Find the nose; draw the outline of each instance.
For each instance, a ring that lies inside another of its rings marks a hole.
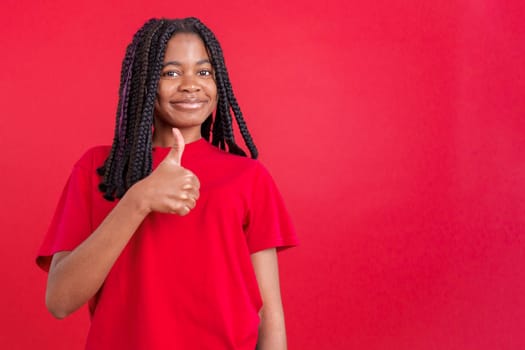
[[[200,86],[197,81],[195,76],[191,75],[184,75],[181,80],[181,82],[179,86],[179,90],[185,92],[196,92],[200,91]]]

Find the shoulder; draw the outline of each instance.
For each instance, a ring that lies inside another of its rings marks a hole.
[[[232,154],[222,150],[215,146],[209,145],[209,150],[210,158],[207,158],[213,160],[219,163],[221,168],[226,168],[232,172],[236,173],[240,175],[252,177],[256,176],[265,175],[269,175],[267,168],[263,164],[260,160],[238,155]]]
[[[97,168],[103,165],[111,150],[111,146],[107,145],[98,145],[100,146],[95,146],[88,149],[84,153],[75,164],[75,168],[78,168],[88,170],[92,170]]]
[[[182,160],[182,164],[197,175],[202,183],[219,184],[228,184],[244,193],[250,193],[261,184],[270,180],[271,178],[265,166],[258,160],[243,156],[235,155],[222,150],[208,143],[201,143],[197,152],[195,146],[188,154],[185,152]]]

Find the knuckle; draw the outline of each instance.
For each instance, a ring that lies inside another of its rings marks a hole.
[[[183,206],[181,210],[180,209],[180,214],[178,215],[184,216],[186,215],[190,212],[190,208],[187,206]]]
[[[184,190],[192,190],[192,186],[191,183],[186,183],[184,184],[183,184],[181,188]]]
[[[177,213],[181,212],[184,208],[183,204],[181,204],[181,203],[177,201],[178,202],[173,203],[171,207],[172,211],[173,211]]]

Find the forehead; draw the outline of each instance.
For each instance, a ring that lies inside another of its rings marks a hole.
[[[198,35],[193,33],[177,33],[169,39],[166,49],[164,61],[187,61],[209,59],[208,52],[204,43]]]

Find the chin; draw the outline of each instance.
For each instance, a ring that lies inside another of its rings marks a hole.
[[[207,117],[205,118],[199,117],[169,118],[170,119],[162,118],[156,118],[155,123],[155,128],[176,128],[183,129],[199,127],[203,124]]]

